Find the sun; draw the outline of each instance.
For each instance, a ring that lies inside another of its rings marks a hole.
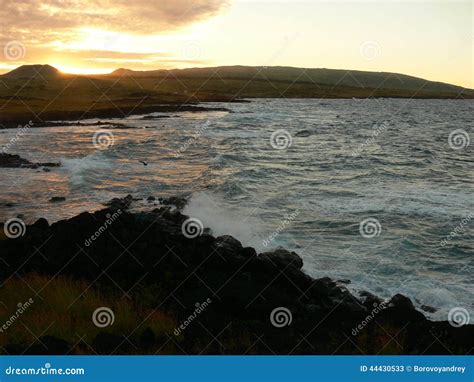
[[[88,75],[101,74],[106,74],[110,73],[115,69],[111,68],[98,68],[73,66],[65,64],[57,63],[53,63],[52,66],[53,66],[63,73],[68,74]]]

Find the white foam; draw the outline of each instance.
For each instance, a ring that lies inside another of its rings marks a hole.
[[[112,166],[112,162],[107,158],[100,152],[99,152],[80,158],[69,158],[71,159],[63,158],[61,159],[62,167],[68,174],[70,180],[72,184],[80,185],[88,181],[85,178],[88,172],[93,171],[104,171],[109,170]]]
[[[245,209],[241,208],[232,208],[216,195],[205,192],[200,192],[193,195],[182,213],[191,217],[198,218],[203,223],[204,227],[210,227],[214,236],[226,235],[230,235],[242,242],[243,246],[252,246],[258,251],[266,250],[258,233],[263,231],[261,228],[261,223],[256,218],[242,213]]]

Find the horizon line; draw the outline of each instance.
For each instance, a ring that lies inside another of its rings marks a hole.
[[[437,80],[432,80],[410,74],[398,72],[380,71],[372,71],[356,69],[337,68],[315,67],[302,67],[287,65],[243,65],[239,64],[229,65],[207,66],[193,66],[181,68],[163,68],[140,70],[131,69],[124,67],[119,67],[115,69],[106,68],[107,72],[99,73],[87,72],[71,72],[60,69],[61,65],[37,63],[35,64],[23,64],[7,71],[0,70],[0,77],[10,73],[22,67],[39,66],[49,66],[56,70],[60,73],[65,75],[82,76],[105,76],[110,75],[117,71],[121,70],[139,73],[180,70],[205,69],[228,68],[234,67],[251,68],[260,68],[264,69],[271,68],[286,68],[306,70],[324,70],[371,73],[382,73],[402,75],[431,82],[449,85],[469,90],[474,90],[474,88],[470,88],[465,86]]]

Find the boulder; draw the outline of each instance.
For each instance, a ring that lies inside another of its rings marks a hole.
[[[396,295],[392,297],[388,304],[389,309],[390,308],[394,308],[392,307],[403,309],[414,310],[415,308],[411,300],[407,297],[400,294],[396,294]]]
[[[61,196],[56,196],[51,198],[50,198],[49,202],[57,203],[58,202],[62,202],[66,200],[66,198]]]
[[[261,253],[258,257],[259,260],[266,263],[270,263],[279,268],[283,268],[284,269],[288,267],[294,267],[298,269],[301,269],[303,265],[303,261],[301,257],[297,254],[281,248],[280,248],[270,252]]]
[[[134,199],[133,198],[130,194],[123,198],[114,198],[105,204],[105,205],[110,207],[111,209],[116,210],[120,209],[121,210],[125,210],[129,208]]]
[[[59,167],[61,163],[52,162],[38,163],[34,163],[22,158],[18,155],[4,153],[0,153],[0,168],[27,168],[36,169],[40,167]]]
[[[311,134],[312,133],[308,130],[300,130],[302,131],[298,131],[295,135],[295,137],[309,137]]]

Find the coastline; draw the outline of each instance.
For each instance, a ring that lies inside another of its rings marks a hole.
[[[364,291],[358,299],[341,284],[328,278],[314,279],[302,271],[303,261],[296,253],[281,249],[259,254],[230,236],[214,237],[209,229],[194,225],[194,230],[188,232],[183,227],[193,218],[180,213],[187,201],[182,198],[161,199],[159,207],[151,212],[133,213],[127,212],[132,196],[110,201],[108,208],[92,213],[85,212],[73,218],[49,225],[44,218],[25,228],[22,236],[0,240],[0,259],[7,265],[2,268],[0,276],[6,289],[15,279],[36,280],[42,277],[53,284],[60,280],[65,285],[81,284],[98,295],[113,295],[107,306],[114,314],[115,324],[103,329],[98,329],[85,339],[87,346],[73,342],[74,333],[62,337],[58,322],[32,346],[13,340],[13,331],[2,345],[10,354],[76,354],[80,353],[127,354],[292,354],[467,354],[473,349],[474,325],[454,326],[447,321],[432,322],[416,309],[407,297],[398,294],[386,301]],[[140,326],[127,327],[120,304],[132,304]],[[46,309],[41,301],[41,292],[29,290],[24,299],[33,298],[35,302],[24,314],[33,314]],[[78,320],[73,307],[88,296],[85,290],[66,312],[64,321]],[[89,324],[93,309],[88,307],[84,313]],[[60,284],[51,287],[57,294]],[[52,306],[49,313],[60,309]],[[156,329],[157,321],[163,324]]]
[[[93,118],[122,118],[133,115],[148,114],[158,112],[166,113],[187,112],[201,112],[218,111],[231,112],[231,110],[226,108],[207,107],[189,104],[163,105],[121,108],[119,109],[115,108],[83,111],[60,111],[46,112],[42,114],[43,119],[39,120],[32,115],[28,116],[16,117],[9,116],[4,115],[0,117],[0,129],[11,129],[21,127],[27,124],[32,128],[48,127],[53,126],[64,126],[70,123],[75,125],[82,123],[80,121]],[[77,123],[71,123],[73,121],[77,121]],[[221,101],[225,103],[230,101]],[[65,121],[63,123],[58,121]]]
[[[74,125],[81,124],[81,121],[93,118],[123,118],[135,115],[141,115],[159,112],[163,113],[190,112],[207,112],[211,111],[234,112],[226,107],[209,107],[204,105],[207,103],[250,103],[257,99],[268,98],[277,99],[282,97],[250,97],[242,99],[235,99],[227,97],[210,98],[203,101],[187,103],[175,103],[140,106],[125,106],[96,109],[90,108],[86,110],[45,111],[40,113],[42,118],[37,117],[35,113],[26,111],[19,113],[5,113],[4,111],[0,117],[0,130],[17,128],[27,125],[32,128],[36,128],[56,126]],[[358,101],[378,99],[406,99],[429,100],[442,100],[465,101],[472,99],[474,96],[463,95],[462,97],[447,96],[441,95],[428,97],[424,95],[406,96],[388,95],[365,97],[341,96],[333,96],[329,95],[322,97],[283,97],[292,99],[337,100],[348,100],[353,99]]]

